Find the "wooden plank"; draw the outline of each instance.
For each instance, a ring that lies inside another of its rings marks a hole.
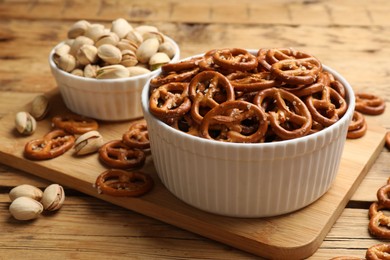
[[[161,1],[146,0],[142,1],[116,0],[97,1],[89,0],[74,0],[30,1],[26,0],[18,1],[9,1],[0,1],[0,16],[6,19],[18,18],[25,19],[52,19],[75,20],[80,19],[103,20],[109,21],[118,17],[123,17],[131,21],[144,21],[153,22],[162,21],[167,22],[200,23],[260,24],[309,25],[324,25],[328,26],[339,25],[343,26],[356,25],[366,26],[371,25],[388,25],[389,22],[385,15],[389,10],[389,5],[383,6],[382,0],[378,6],[372,1],[345,1],[341,2],[336,0],[326,1],[309,1],[293,2],[285,0],[274,1],[270,0],[260,1],[243,0],[237,1],[216,0],[212,1],[202,0],[188,0],[184,2],[179,0]],[[351,7],[353,7],[353,16],[351,16]]]
[[[241,251],[178,228],[173,227],[164,223],[128,210],[88,196],[74,196],[66,189],[66,200],[60,211],[52,214],[44,214],[32,222],[26,222],[22,223],[12,218],[7,210],[9,203],[8,194],[0,194],[0,208],[5,209],[0,211],[0,224],[2,228],[2,237],[0,241],[1,259],[25,259],[27,252],[30,259],[42,259],[42,252],[40,248],[44,247],[45,254],[58,259],[90,259],[94,257],[101,259],[155,259],[160,257],[165,258],[185,258],[189,256],[193,259],[253,259],[253,255]],[[214,251],[219,251],[217,256]],[[49,228],[52,224],[54,228]]]
[[[99,195],[93,187],[94,182],[99,173],[105,169],[99,162],[96,155],[80,158],[73,157],[70,152],[53,160],[38,162],[23,159],[23,147],[27,140],[41,136],[50,130],[50,121],[39,121],[37,132],[31,137],[21,137],[14,133],[14,114],[6,115],[0,122],[4,126],[0,131],[0,141],[3,145],[0,149],[0,162],[29,172],[33,174],[110,202],[207,237],[261,256],[282,258],[286,256],[293,258],[308,257],[317,250],[327,233],[372,164],[383,146],[384,129],[374,125],[370,125],[368,132],[364,138],[347,142],[339,173],[331,189],[319,200],[306,208],[291,214],[273,218],[253,219],[242,219],[222,217],[197,210],[179,201],[163,187],[156,174],[151,158],[148,158],[143,170],[152,175],[156,183],[152,192],[141,198],[115,198],[104,195]],[[119,139],[128,126],[128,122],[115,124],[101,123],[100,131],[106,140]],[[51,112],[51,116],[65,111],[60,94],[54,93],[53,100],[56,105]],[[311,219],[310,224],[305,220]]]
[[[352,256],[359,257],[364,259],[366,251],[368,248],[376,244],[387,242],[384,240],[376,239],[369,234],[368,229],[368,208],[363,209],[345,209],[338,220],[336,221],[324,242],[322,243],[321,248],[309,259],[329,259],[338,256]]]

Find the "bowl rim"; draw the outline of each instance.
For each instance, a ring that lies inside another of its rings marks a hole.
[[[310,140],[314,140],[321,136],[324,136],[331,132],[340,125],[346,123],[345,121],[350,121],[352,117],[355,107],[355,94],[349,82],[339,73],[326,65],[322,64],[323,69],[329,72],[345,86],[346,90],[346,97],[345,99],[348,104],[347,112],[335,123],[333,125],[329,126],[322,130],[312,134],[301,137],[288,140],[283,140],[275,142],[251,143],[238,143],[217,141],[191,135],[174,128],[168,125],[149,112],[149,94],[150,82],[153,77],[149,78],[144,86],[141,95],[141,103],[144,114],[146,114],[154,120],[158,126],[163,128],[166,131],[170,131],[181,137],[193,142],[201,142],[199,143],[214,145],[218,147],[222,146],[241,149],[245,147],[251,148],[260,147],[268,148],[272,147],[274,148],[291,145],[294,145],[300,142],[306,142]],[[205,54],[198,54],[180,60],[179,62],[203,55]],[[246,50],[253,53],[258,51],[254,49],[248,49]]]
[[[148,73],[143,74],[124,78],[108,79],[101,79],[81,77],[82,76],[75,75],[60,69],[57,66],[54,62],[53,57],[56,48],[64,44],[65,44],[65,40],[56,45],[52,48],[49,54],[49,59],[48,57],[50,67],[62,76],[71,78],[71,79],[75,80],[79,80],[92,83],[101,82],[109,83],[114,82],[125,82],[131,80],[136,80],[149,77],[152,77],[160,73],[161,69],[162,68],[159,68]],[[175,60],[175,59],[179,60],[180,58],[180,48],[178,44],[173,39],[168,36],[164,35],[164,38],[171,42],[173,45],[176,51],[174,56],[171,60],[171,62]]]

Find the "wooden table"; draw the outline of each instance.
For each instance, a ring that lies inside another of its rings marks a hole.
[[[339,71],[351,84],[356,91],[367,91],[384,97],[387,103],[390,96],[388,85],[390,78],[389,68],[390,10],[390,2],[384,0],[310,1],[267,0],[263,1],[240,0],[155,1],[151,0],[139,1],[111,0],[100,1],[62,0],[15,1],[3,0],[0,5],[0,118],[15,111],[38,94],[57,88],[48,66],[48,53],[54,45],[65,38],[67,30],[75,21],[83,19],[108,25],[113,20],[119,17],[125,18],[134,25],[143,24],[155,25],[180,44],[182,58],[214,48],[227,47],[253,48],[289,46],[304,50],[316,56],[324,63]],[[19,184],[28,183],[44,189],[50,182],[5,165],[0,165],[0,259],[48,258],[65,259],[89,259],[96,258],[123,259],[253,259],[258,257],[253,255],[97,199],[67,188],[65,205],[60,211],[33,222],[22,222],[14,220],[8,212],[9,202],[8,191]],[[382,241],[370,236],[367,229],[368,220],[367,210],[372,201],[376,200],[376,192],[386,181],[389,176],[390,152],[384,147],[378,158],[317,251],[310,259],[328,259],[335,256],[346,255],[363,257],[367,248]],[[390,111],[370,119],[390,130]]]

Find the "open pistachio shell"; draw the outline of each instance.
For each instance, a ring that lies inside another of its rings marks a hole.
[[[64,202],[65,198],[65,193],[63,187],[58,184],[51,184],[44,190],[41,202],[45,210],[52,211],[53,211],[57,210],[61,208]]]
[[[15,116],[15,126],[17,130],[20,134],[26,135],[30,135],[34,133],[36,129],[36,121],[33,116],[30,113],[22,111],[20,112],[18,112]]]
[[[122,65],[109,65],[111,66],[106,66],[99,69],[98,69],[96,78],[99,79],[109,79],[122,78],[129,77],[129,71]]]

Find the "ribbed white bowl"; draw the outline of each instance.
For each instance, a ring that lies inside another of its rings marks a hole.
[[[160,73],[160,69],[151,72],[147,74],[127,78],[113,79],[95,79],[76,76],[59,69],[54,62],[52,57],[55,49],[54,47],[49,56],[49,62],[52,73],[55,79],[65,104],[69,109],[75,113],[85,116],[101,120],[112,121],[128,120],[143,117],[140,98],[142,90],[148,79]],[[170,37],[165,38],[172,43],[176,49],[176,53],[171,62],[177,62],[180,58],[180,50],[177,44]]]
[[[144,87],[142,94],[142,105],[144,116],[147,121],[153,159],[156,169],[161,180],[168,190],[181,200],[197,208],[209,212],[227,216],[240,217],[262,217],[279,215],[297,210],[306,206],[318,199],[329,189],[337,174],[349,124],[352,117],[355,105],[355,99],[353,91],[348,82],[335,71],[323,65],[325,70],[330,72],[343,83],[346,88],[349,107],[345,115],[335,124],[317,133],[292,140],[269,143],[249,144],[243,144],[220,142],[200,138],[184,133],[165,124],[149,113],[149,84]]]

